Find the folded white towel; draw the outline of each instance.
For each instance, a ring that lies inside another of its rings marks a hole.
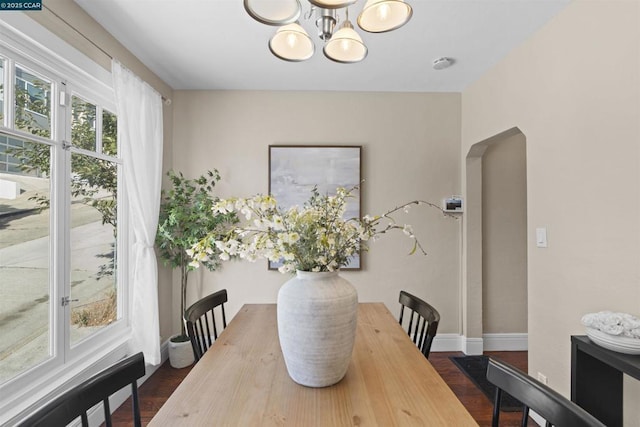
[[[628,313],[621,313],[609,311],[602,311],[597,313],[589,313],[584,315],[581,320],[581,323],[585,326],[597,329],[608,334],[616,336],[623,336],[640,339],[640,319]]]

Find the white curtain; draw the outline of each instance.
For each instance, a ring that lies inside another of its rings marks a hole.
[[[134,352],[143,351],[146,362],[155,365],[161,363],[158,303],[158,282],[157,263],[154,250],[154,244],[158,221],[162,175],[163,123],[162,112],[162,100],[160,94],[117,61],[112,60],[112,73],[116,98],[118,123],[118,136],[124,161],[124,174],[129,212],[130,226],[133,244],[130,248],[129,267],[133,269],[132,273],[130,309],[132,332],[131,348]]]

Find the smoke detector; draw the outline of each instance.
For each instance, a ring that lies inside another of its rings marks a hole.
[[[445,57],[441,57],[433,61],[433,68],[436,70],[441,70],[449,67],[453,64],[454,60],[450,58]]]

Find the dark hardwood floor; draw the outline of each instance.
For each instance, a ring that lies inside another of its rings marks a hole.
[[[453,363],[449,358],[451,356],[463,356],[464,354],[460,352],[432,352],[429,357],[429,360],[438,372],[481,427],[487,427],[491,425],[493,405],[492,401],[487,398]],[[525,351],[517,352],[485,352],[484,354],[498,358],[517,367],[527,373],[528,367],[528,353]],[[521,412],[501,412],[500,417],[500,427],[520,426],[522,414]],[[529,419],[529,425],[537,425]]]
[[[435,368],[478,423],[482,427],[491,425],[492,403],[450,360],[449,356],[462,356],[464,353],[454,352],[432,352],[429,359]],[[172,369],[167,361],[139,388],[142,423],[146,425],[182,380],[189,372],[191,368],[177,369]],[[497,357],[527,372],[527,351],[524,352],[485,352],[485,354]],[[131,426],[131,402],[129,398],[114,414],[113,421],[113,426]],[[502,412],[500,418],[502,427],[520,426],[521,412]]]

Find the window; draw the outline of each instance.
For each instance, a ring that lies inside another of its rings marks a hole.
[[[98,153],[105,153],[102,147],[104,142],[113,146],[108,152],[117,152],[116,133],[116,115],[110,114],[105,116],[109,122],[106,126],[98,126],[98,120],[103,123],[104,117],[100,107],[75,95],[72,97],[71,130],[71,145],[79,150],[71,154],[70,186],[71,198],[70,280],[72,287],[70,292],[71,314],[71,341],[72,345],[117,320],[116,252],[117,244],[117,202],[118,168],[117,159],[98,157]],[[112,134],[104,135],[105,129]]]
[[[37,76],[27,71],[19,66],[15,66],[15,82],[13,98],[15,99],[15,128],[29,133],[47,138],[51,136],[51,82]]]
[[[121,198],[123,160],[119,156],[114,96],[109,86],[44,49],[29,45],[24,53],[25,40],[0,45],[0,278],[0,413],[6,398],[31,387],[53,372],[59,372],[104,349],[106,343],[120,342],[127,332],[127,291],[123,263],[126,246],[125,212]],[[4,34],[0,24],[0,37],[16,38],[16,34]]]

